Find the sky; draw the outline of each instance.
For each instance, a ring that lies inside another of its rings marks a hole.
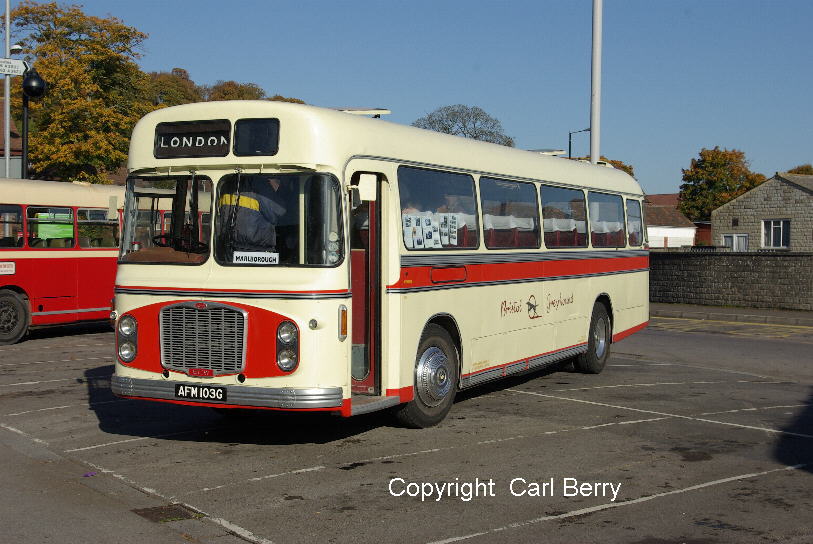
[[[386,120],[407,125],[439,107],[452,104],[479,106],[501,123],[520,149],[568,148],[568,132],[587,128],[590,123],[592,0],[483,1],[479,0],[342,1],[232,0],[84,0],[84,12],[101,16],[113,15],[148,35],[138,61],[144,71],[168,71],[175,67],[185,68],[197,84],[228,80],[257,83],[268,93],[300,98],[310,104],[328,107],[381,107],[393,110]],[[703,147],[744,150],[752,170],[768,175],[813,161],[813,50],[810,40],[813,0],[604,0],[601,154],[633,165],[637,179],[648,194],[678,192],[682,174]],[[590,138],[587,132],[573,135],[573,155],[588,155]]]

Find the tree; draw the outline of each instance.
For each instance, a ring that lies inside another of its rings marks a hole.
[[[297,98],[291,97],[287,97],[277,94],[267,99],[273,101],[287,102],[291,103],[306,104],[303,100]]]
[[[442,107],[415,121],[411,125],[418,127],[435,131],[498,144],[513,147],[514,143],[513,139],[505,134],[501,123],[496,119],[492,117],[479,107],[456,104]]]
[[[716,147],[712,149],[701,148],[698,159],[692,159],[690,169],[683,169],[683,182],[679,197],[679,210],[690,219],[694,221],[708,221],[713,210],[762,183],[766,178],[762,174],[751,172],[744,152],[735,149],[729,150]]]
[[[196,102],[201,102],[203,98],[199,87],[191,80],[187,71],[181,68],[174,68],[169,72],[154,72],[150,73],[150,94],[155,105],[171,106]]]
[[[208,101],[237,100],[260,100],[266,98],[266,93],[261,87],[254,83],[239,83],[232,80],[226,81],[221,80],[212,86],[204,85],[199,87],[203,100]]]
[[[794,174],[807,175],[813,175],[813,165],[809,164],[805,164],[797,166],[792,169],[788,170],[788,173]]]
[[[56,3],[38,4],[31,0],[23,0],[11,14],[28,62],[33,61],[38,72],[49,83],[49,90],[41,100],[31,101],[29,156],[34,171],[47,176],[65,179],[81,179],[97,182],[109,182],[106,173],[114,171],[126,161],[130,134],[136,121],[154,107],[148,99],[149,77],[140,70],[135,61],[140,56],[137,49],[148,36],[113,17],[104,18],[86,15],[78,5],[61,6]],[[20,87],[15,85],[15,110],[20,111]]]

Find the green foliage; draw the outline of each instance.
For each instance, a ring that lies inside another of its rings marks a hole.
[[[413,122],[413,126],[444,133],[498,144],[513,147],[514,143],[513,139],[505,134],[500,121],[492,117],[479,107],[456,104],[442,107]]]
[[[813,175],[813,165],[809,164],[798,165],[787,172],[793,174],[808,175]]]
[[[694,221],[706,221],[710,219],[711,212],[715,209],[765,181],[765,176],[750,171],[744,152],[735,149],[729,150],[716,147],[712,149],[701,149],[698,159],[692,159],[690,169],[683,169],[683,178],[679,198],[679,210],[690,219]]]
[[[13,22],[28,61],[34,61],[38,72],[49,84],[48,92],[43,98],[31,101],[29,156],[33,170],[44,176],[100,182],[108,181],[106,173],[116,170],[126,159],[131,131],[136,121],[154,107],[146,98],[149,79],[134,62],[139,56],[137,49],[147,36],[114,17],[103,18],[85,15],[77,5],[60,6],[56,3],[39,4],[29,0],[23,0],[12,13]],[[21,111],[21,96],[19,85],[15,85],[14,110]]]

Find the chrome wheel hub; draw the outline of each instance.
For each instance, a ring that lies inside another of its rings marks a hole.
[[[431,407],[439,405],[450,393],[452,386],[451,373],[448,367],[449,361],[443,351],[433,345],[421,354],[416,369],[416,385],[417,393],[424,404]]]
[[[593,332],[594,350],[596,357],[600,360],[604,355],[607,348],[607,324],[604,318],[601,318],[596,321],[596,325]]]

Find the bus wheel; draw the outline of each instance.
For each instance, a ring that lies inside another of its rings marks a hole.
[[[402,424],[414,428],[423,428],[433,426],[441,422],[449,412],[453,403],[458,383],[458,372],[459,364],[457,350],[451,338],[445,329],[435,324],[430,324],[425,329],[417,352],[414,383],[414,399],[397,410],[396,416]]]
[[[19,295],[12,291],[4,290],[0,292],[0,345],[13,344],[17,342],[24,336],[27,331],[29,322],[29,310],[26,301]]]
[[[588,338],[587,352],[575,358],[574,365],[577,370],[584,373],[597,374],[603,370],[609,357],[611,338],[611,330],[610,321],[605,307],[601,302],[596,302],[593,308]]]

